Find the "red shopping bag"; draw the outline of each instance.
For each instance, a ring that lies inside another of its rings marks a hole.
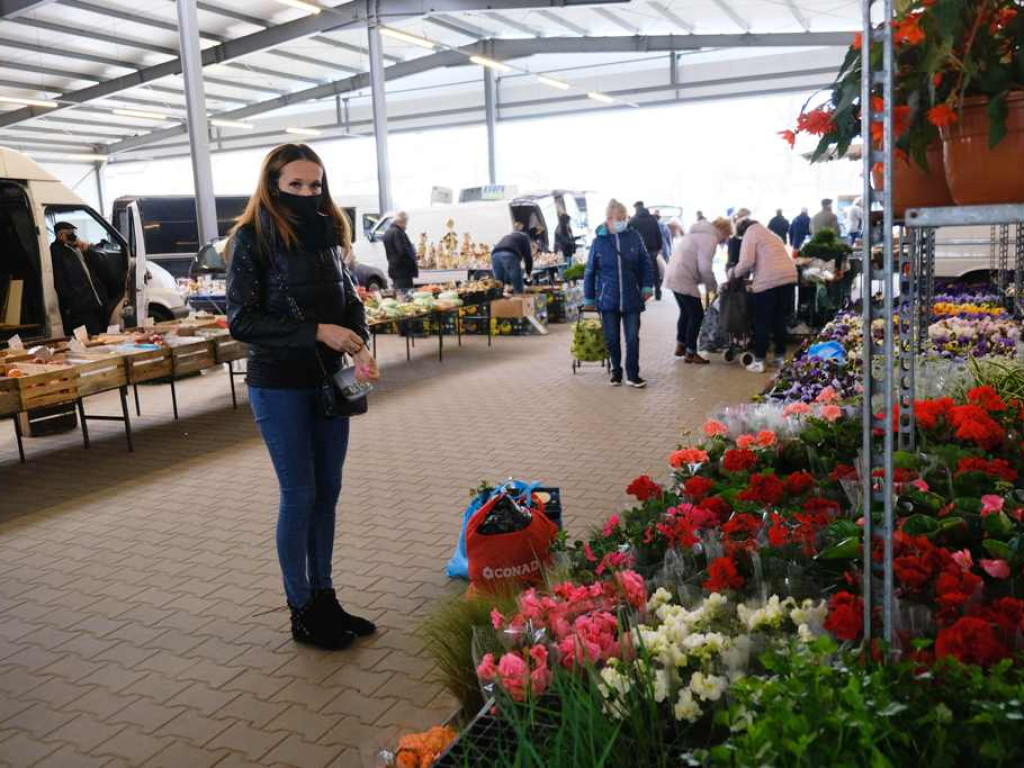
[[[550,563],[550,548],[558,531],[558,526],[546,516],[543,503],[534,495],[530,507],[515,505],[523,516],[529,515],[529,521],[524,527],[506,532],[488,532],[489,519],[499,503],[516,503],[502,493],[491,499],[474,514],[467,525],[466,542],[470,580],[474,588],[490,591],[513,582],[530,583],[539,581],[544,567]]]

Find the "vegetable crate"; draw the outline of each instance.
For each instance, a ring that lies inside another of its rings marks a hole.
[[[511,765],[517,752],[517,735],[513,726],[492,713],[495,709],[494,699],[488,701],[447,750],[433,763],[432,768],[460,768],[499,765]],[[555,727],[551,724],[542,721],[532,723],[531,729],[539,732]]]
[[[75,402],[78,398],[78,371],[73,367],[45,364],[20,363],[16,366],[9,365],[0,366],[5,374],[15,366],[23,372],[22,378],[13,379],[17,384],[21,405],[21,410],[26,411],[53,405]]]
[[[217,364],[224,364],[247,358],[248,346],[244,343],[235,339],[226,331],[219,331],[215,333],[202,333],[201,335],[207,338],[213,349],[214,359]]]
[[[215,363],[212,343],[203,338],[181,337],[170,336],[166,338],[171,349],[174,376],[179,377],[195,373],[205,369],[213,367]]]
[[[137,384],[147,382],[167,377],[172,374],[172,364],[171,351],[166,348],[152,349],[142,349],[123,353],[127,363],[127,372],[129,384]]]
[[[65,357],[64,361],[70,363],[79,374],[78,387],[78,397],[84,397],[102,392],[114,390],[127,386],[127,364],[125,358],[119,355],[108,356]]]
[[[0,417],[8,417],[21,411],[21,401],[18,384],[19,379],[10,379],[0,376]]]

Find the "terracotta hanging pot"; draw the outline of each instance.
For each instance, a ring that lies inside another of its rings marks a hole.
[[[895,218],[902,219],[907,208],[951,206],[953,202],[946,180],[943,155],[943,145],[937,141],[927,149],[928,170],[923,169],[915,161],[896,158],[893,165],[894,189],[893,207]],[[872,181],[875,189],[881,191],[884,187],[882,169],[878,166],[872,170]]]
[[[953,199],[960,205],[1004,204],[1024,202],[1024,98],[1024,92],[1014,92],[1007,97],[1007,134],[999,144],[990,149],[988,144],[989,130],[986,97],[973,97],[964,100],[958,122],[942,130],[946,176]]]

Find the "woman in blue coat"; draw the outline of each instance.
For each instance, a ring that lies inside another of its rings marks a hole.
[[[601,312],[603,330],[612,366],[611,386],[621,386],[623,382],[621,335],[625,334],[626,348],[626,382],[630,387],[641,388],[647,384],[639,375],[639,344],[640,314],[653,293],[654,278],[650,258],[639,233],[629,228],[627,222],[627,210],[623,204],[614,199],[609,202],[606,213],[606,222],[598,227],[590,251],[584,279],[584,306],[597,308]]]

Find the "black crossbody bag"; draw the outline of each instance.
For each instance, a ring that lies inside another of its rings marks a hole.
[[[345,370],[345,365],[333,375],[328,372],[318,346],[316,346],[315,353],[322,376],[318,389],[318,410],[325,419],[347,418],[368,413],[368,399],[365,395],[352,399],[343,395],[342,391],[346,386],[340,379]],[[289,310],[295,320],[303,323],[307,320],[291,293],[281,271],[276,269],[274,273],[277,279],[279,287],[287,298]],[[343,281],[350,280],[344,262],[337,261]]]

